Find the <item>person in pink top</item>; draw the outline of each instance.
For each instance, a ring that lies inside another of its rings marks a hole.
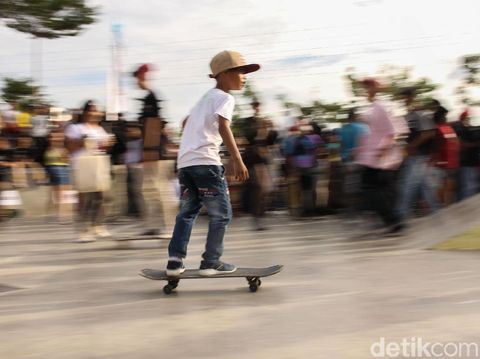
[[[402,223],[398,214],[395,210],[395,187],[394,182],[395,176],[395,172],[401,160],[401,152],[395,142],[395,136],[396,132],[393,120],[383,105],[377,100],[376,96],[380,89],[380,85],[375,79],[367,78],[361,82],[367,93],[370,105],[362,120],[369,126],[369,133],[364,136],[358,152],[356,162],[363,167],[362,172],[362,188],[367,208],[377,212],[387,227],[387,234],[393,234],[401,232],[404,228],[404,224]]]

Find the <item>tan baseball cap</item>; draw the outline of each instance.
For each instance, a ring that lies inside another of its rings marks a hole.
[[[235,51],[230,51],[226,50],[219,53],[213,57],[210,63],[210,66],[212,73],[209,77],[215,78],[219,74],[225,71],[236,68],[241,68],[246,73],[254,72],[260,69],[260,64],[247,64],[243,56],[239,53]]]

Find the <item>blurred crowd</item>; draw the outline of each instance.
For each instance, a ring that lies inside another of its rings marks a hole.
[[[150,162],[166,159],[169,140],[164,121],[154,114],[143,111],[138,121],[127,122],[120,116],[116,122],[106,121],[105,113],[100,111],[95,101],[89,100],[78,110],[73,112],[70,121],[52,121],[48,113],[48,106],[42,105],[32,106],[28,118],[31,120],[20,123],[2,119],[2,129],[0,137],[0,219],[22,215],[22,209],[29,205],[22,200],[22,193],[43,185],[51,186],[45,208],[47,220],[56,223],[70,223],[71,219],[63,204],[76,203],[75,221],[79,230],[79,242],[92,241],[96,236],[105,237],[110,235],[105,225],[104,194],[111,188],[112,165],[124,165],[127,172],[125,194],[128,198],[125,215],[146,220],[146,207],[143,195],[143,178],[144,170],[143,161],[148,157]],[[152,147],[144,147],[144,137],[157,137]],[[154,123],[148,136],[145,131],[146,115]],[[144,110],[149,106],[148,102],[144,106]]]
[[[236,138],[250,176],[246,183],[239,183],[232,177],[227,152],[223,155],[234,210],[252,215],[252,228],[259,230],[267,229],[264,218],[271,210],[287,211],[295,218],[330,213],[343,213],[348,221],[361,221],[364,213],[375,213],[382,222],[382,229],[389,233],[401,233],[412,216],[427,215],[443,207],[477,194],[479,187],[480,129],[471,125],[469,111],[465,110],[456,122],[447,122],[448,110],[437,101],[421,106],[417,103],[414,88],[406,88],[401,93],[404,103],[404,116],[392,116],[387,106],[377,98],[382,87],[374,78],[362,80],[368,102],[360,108],[351,108],[348,115],[336,129],[329,129],[305,117],[298,117],[288,129],[278,129],[272,120],[263,115],[259,101],[252,102],[252,116],[238,120]],[[175,160],[176,145],[170,138],[167,122],[161,118],[158,99],[145,81],[148,65],[143,65],[134,73],[139,88],[146,92],[138,121],[127,121],[120,115],[118,121],[107,121],[95,102],[89,101],[68,121],[55,121],[50,118],[48,105],[35,105],[30,108],[30,120],[14,124],[3,120],[0,141],[0,209],[2,218],[19,214],[22,189],[42,185],[50,185],[50,194],[44,210],[50,221],[66,222],[62,208],[67,193],[76,193],[77,221],[80,242],[85,242],[110,235],[105,225],[104,193],[111,189],[111,165],[124,165],[127,173],[125,190],[126,204],[123,215],[147,221],[156,214],[148,213],[144,185],[147,179],[159,175],[149,164],[168,159]],[[169,236],[168,225],[159,230],[156,225],[146,225],[144,234]]]
[[[238,193],[239,207],[253,216],[255,229],[265,229],[262,220],[268,208],[287,208],[293,217],[299,217],[331,212],[344,214],[347,221],[361,222],[367,214],[376,214],[381,224],[380,229],[387,234],[401,234],[412,216],[428,215],[443,207],[477,194],[479,188],[480,128],[471,126],[469,111],[464,110],[457,121],[447,122],[448,110],[434,99],[427,104],[418,105],[414,88],[405,88],[399,95],[403,98],[404,116],[393,116],[387,105],[377,98],[383,87],[373,77],[362,80],[368,102],[361,108],[352,108],[340,127],[330,130],[302,117],[284,133],[277,131],[269,120],[260,114],[258,102],[251,103],[255,116],[243,120],[242,133],[245,161],[250,171],[250,179]]]

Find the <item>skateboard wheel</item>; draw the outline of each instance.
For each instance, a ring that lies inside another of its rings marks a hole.
[[[163,288],[163,292],[168,295],[171,294],[174,288],[171,288],[173,287],[169,285],[165,285]]]
[[[258,289],[258,285],[254,283],[252,283],[251,285],[250,283],[249,290],[252,292],[256,292]]]
[[[256,282],[257,286],[260,287],[262,283],[260,279],[257,279]]]
[[[179,281],[180,280],[170,280],[169,282],[168,280],[168,285],[172,288],[170,289],[174,289],[177,288]]]

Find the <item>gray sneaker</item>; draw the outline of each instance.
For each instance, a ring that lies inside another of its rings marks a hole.
[[[227,274],[235,272],[237,268],[233,265],[225,263],[220,261],[214,262],[210,262],[202,261],[200,265],[199,272],[200,275],[205,276],[210,276],[222,274]]]

